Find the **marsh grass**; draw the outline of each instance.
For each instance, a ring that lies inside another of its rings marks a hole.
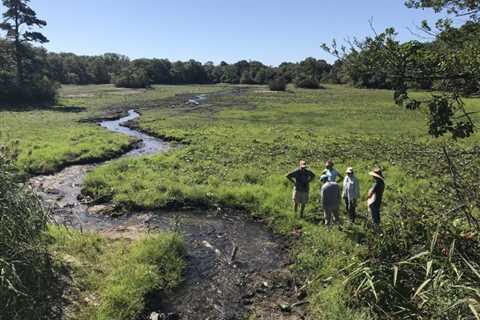
[[[93,123],[84,122],[80,120],[104,116],[106,111],[110,109],[123,110],[154,101],[158,103],[163,99],[179,94],[200,93],[221,90],[219,86],[156,86],[150,90],[115,89],[112,85],[100,85],[98,86],[63,86],[60,92],[59,106],[14,108],[0,107],[0,144],[15,144],[18,148],[17,167],[25,173],[31,174],[52,173],[68,165],[81,163],[96,162],[116,157],[131,147],[135,140],[123,135],[111,133]]]
[[[448,183],[444,166],[438,152],[443,143],[457,150],[469,148],[479,143],[479,134],[465,141],[455,142],[445,139],[433,140],[427,136],[425,115],[419,111],[408,111],[395,106],[392,101],[392,92],[384,90],[363,90],[340,86],[329,86],[324,90],[289,89],[284,92],[270,92],[263,86],[242,87],[243,96],[232,88],[232,94],[211,95],[207,105],[193,110],[186,108],[168,108],[162,102],[163,97],[186,92],[209,92],[226,88],[217,86],[183,87],[163,87],[145,91],[119,91],[110,87],[98,87],[98,95],[87,95],[94,87],[68,87],[73,93],[63,100],[66,105],[77,105],[88,110],[81,117],[100,116],[112,105],[139,105],[142,113],[138,126],[151,134],[181,141],[183,146],[161,155],[114,161],[99,167],[87,176],[84,192],[98,201],[111,200],[120,206],[135,208],[166,208],[174,206],[233,207],[242,208],[263,219],[277,232],[298,238],[292,251],[297,275],[307,284],[312,317],[316,319],[370,319],[382,314],[379,308],[391,307],[388,303],[402,301],[412,315],[425,315],[442,304],[424,304],[430,308],[420,312],[416,305],[404,302],[412,298],[408,294],[397,296],[400,300],[389,299],[397,288],[391,287],[393,266],[429,246],[430,240],[426,241],[437,221],[436,210],[441,209],[450,195],[442,193],[442,187]],[[317,176],[322,172],[324,161],[331,158],[342,173],[347,166],[353,166],[361,183],[360,215],[368,220],[365,195],[372,182],[367,172],[374,166],[381,166],[386,176],[386,190],[382,215],[385,234],[381,237],[374,233],[364,218],[355,225],[346,225],[343,231],[327,231],[319,224],[321,214],[318,202],[320,183],[316,179],[311,187],[311,198],[304,220],[294,216],[291,206],[291,185],[283,176],[295,167],[300,158],[306,159]],[[405,291],[419,289],[420,266],[410,273],[402,271]],[[79,257],[101,264],[105,256],[103,249],[89,257]],[[18,134],[26,140],[32,139],[32,145],[41,144],[26,129]],[[479,111],[479,99],[467,99],[468,110]],[[105,147],[105,140],[95,145],[94,140],[87,143],[89,150]],[[109,243],[105,251],[129,250],[114,248],[125,246],[118,243]],[[444,307],[456,296],[441,293]],[[130,292],[121,280],[116,292]],[[72,123],[66,118],[59,118],[58,123]],[[14,123],[23,123],[24,112]],[[135,278],[137,274],[124,270],[129,277]],[[351,277],[360,269],[362,277]],[[67,147],[59,157],[64,160]],[[116,140],[125,138],[111,134]],[[100,309],[93,307],[94,313]]]
[[[151,234],[132,242],[125,240],[109,240],[95,233],[82,233],[62,227],[49,226],[49,235],[52,239],[50,246],[50,250],[56,258],[57,263],[65,264],[72,272],[73,288],[77,296],[69,297],[76,300],[77,308],[71,311],[70,317],[77,319],[134,319],[143,314],[146,304],[146,296],[151,293],[173,288],[181,282],[184,265],[183,255],[184,249],[182,240],[178,235],[170,233]]]
[[[150,109],[144,111],[138,125],[150,133],[183,141],[183,147],[158,156],[117,161],[98,168],[87,177],[85,192],[97,199],[107,195],[120,206],[139,208],[162,208],[176,206],[240,207],[264,219],[278,232],[289,235],[296,230],[301,230],[302,240],[294,250],[298,274],[309,284],[312,316],[319,319],[364,319],[373,317],[377,311],[371,306],[365,305],[360,296],[352,297],[353,286],[347,280],[354,267],[370,255],[371,243],[376,237],[363,220],[341,232],[329,232],[316,224],[321,220],[318,191],[321,184],[316,180],[311,187],[311,200],[304,220],[293,215],[291,207],[291,186],[283,175],[294,168],[299,159],[306,159],[314,172],[319,175],[326,159],[333,159],[341,172],[353,165],[361,182],[362,196],[359,203],[359,213],[368,220],[365,194],[372,182],[367,172],[374,166],[382,166],[386,175],[387,187],[384,200],[383,221],[386,226],[396,223],[397,215],[405,202],[416,203],[417,198],[426,199],[437,197],[432,186],[445,184],[441,159],[432,160],[431,152],[436,152],[447,139],[434,141],[426,135],[424,113],[417,111],[408,111],[393,105],[391,92],[383,90],[362,90],[339,86],[328,86],[326,90],[315,91],[299,89],[270,93],[262,87],[252,87],[246,96],[214,96],[209,102],[215,109],[188,111],[169,109]],[[477,111],[480,107],[479,100],[468,100],[469,108]],[[457,147],[468,147],[478,141],[478,134],[467,143],[461,142]],[[395,242],[380,241],[386,248]]]

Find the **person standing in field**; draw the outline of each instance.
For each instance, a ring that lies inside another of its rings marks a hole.
[[[376,168],[369,173],[373,178],[374,183],[368,192],[368,201],[367,199],[368,208],[371,214],[374,225],[377,227],[380,225],[380,213],[382,201],[385,185],[384,181],[384,177],[380,168]]]
[[[322,174],[327,176],[329,182],[330,181],[337,182],[337,180],[338,178],[343,179],[343,176],[334,168],[334,164],[332,160],[327,160],[325,165],[326,167]]]
[[[343,181],[343,185],[342,194],[345,204],[345,206],[351,222],[354,223],[356,216],[356,210],[357,200],[360,194],[360,187],[359,182],[357,178],[354,174],[353,167],[348,167],[346,171],[346,175]]]
[[[309,198],[309,186],[310,182],[314,180],[315,174],[311,171],[307,169],[306,161],[302,160],[299,163],[299,168],[290,173],[286,175],[287,179],[294,184],[292,199],[294,203],[294,211],[296,216],[298,209],[300,205],[300,217],[303,217],[305,207],[308,202]]]
[[[340,225],[339,209],[341,196],[340,188],[337,182],[333,181],[330,181],[327,175],[321,175],[320,180],[323,184],[320,191],[321,200],[321,204],[324,211],[325,224],[329,229],[332,224],[332,215],[335,224]]]

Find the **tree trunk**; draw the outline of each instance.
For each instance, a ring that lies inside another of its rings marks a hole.
[[[16,83],[18,88],[22,87],[23,81],[23,71],[21,47],[20,35],[19,32],[20,32],[19,15],[18,8],[16,8],[15,19],[15,49],[16,71]]]

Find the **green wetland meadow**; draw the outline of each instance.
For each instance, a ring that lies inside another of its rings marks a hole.
[[[153,211],[159,215],[173,209],[229,210],[230,214],[249,214],[266,225],[272,232],[283,236],[289,244],[286,250],[292,261],[288,268],[305,290],[308,319],[371,319],[419,317],[423,319],[475,319],[459,317],[478,307],[478,234],[474,233],[463,215],[441,211],[454,206],[449,199],[449,168],[443,160],[442,147],[463,154],[456,161],[465,180],[478,178],[479,159],[474,155],[480,141],[478,133],[463,142],[447,138],[434,139],[426,133],[426,114],[397,107],[392,100],[393,91],[358,89],[342,85],[326,85],[324,89],[312,90],[290,87],[284,92],[271,92],[266,86],[204,85],[157,85],[150,89],[121,89],[108,85],[62,86],[58,107],[1,110],[0,142],[14,155],[14,164],[23,177],[53,173],[69,165],[115,159],[98,165],[85,178],[81,193],[96,205],[113,204],[118,213]],[[132,239],[111,239],[97,233],[75,231],[51,224],[45,237],[56,267],[69,269],[76,303],[68,309],[72,319],[133,319],[143,314],[147,293],[175,288],[182,283],[182,273],[186,265],[184,243],[180,235],[173,233],[154,233]],[[353,167],[360,182],[362,195],[358,209],[361,218],[354,224],[349,224],[344,207],[341,208],[342,228],[326,229],[322,224],[322,213],[319,203],[320,175],[328,158],[342,174],[349,165]],[[135,139],[107,131],[96,124],[95,119],[118,117],[132,107],[142,115],[130,125],[148,134],[171,141],[173,147],[167,152],[149,156],[114,159],[135,145]],[[305,159],[317,176],[311,187],[311,197],[303,220],[293,214],[291,199],[291,185],[284,175],[295,168],[299,159]],[[386,188],[382,214],[382,232],[375,232],[369,222],[366,205],[366,194],[372,183],[367,171],[376,166],[382,167],[386,180]],[[467,111],[480,111],[480,99],[470,98],[466,100]],[[207,99],[198,105],[185,104],[189,97],[206,93]],[[253,310],[245,314],[246,319],[262,319]],[[430,93],[414,92],[419,98]],[[462,248],[462,254],[455,255],[457,247]],[[472,214],[478,218],[480,214],[475,208]]]

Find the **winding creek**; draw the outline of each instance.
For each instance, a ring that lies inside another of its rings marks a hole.
[[[93,231],[98,232],[112,239],[121,238],[135,239],[149,232],[169,230],[175,229],[182,234],[185,240],[187,252],[187,264],[182,285],[174,291],[150,296],[144,319],[189,319],[193,320],[218,319],[241,319],[249,311],[257,315],[257,319],[306,319],[305,310],[301,307],[296,307],[287,313],[281,311],[279,305],[298,305],[296,284],[288,268],[289,264],[288,248],[285,240],[271,233],[262,223],[253,221],[247,214],[237,212],[200,210],[186,211],[129,212],[117,217],[111,205],[92,206],[82,201],[81,192],[84,179],[89,172],[102,163],[70,166],[53,175],[38,176],[31,179],[30,184],[52,210],[57,223],[85,231]],[[146,156],[164,152],[170,149],[169,143],[128,127],[128,123],[141,116],[137,111],[129,110],[128,115],[117,120],[102,121],[99,125],[109,130],[131,136],[142,141],[133,149],[120,157]],[[198,106],[208,100],[206,95],[199,95],[185,101]]]

